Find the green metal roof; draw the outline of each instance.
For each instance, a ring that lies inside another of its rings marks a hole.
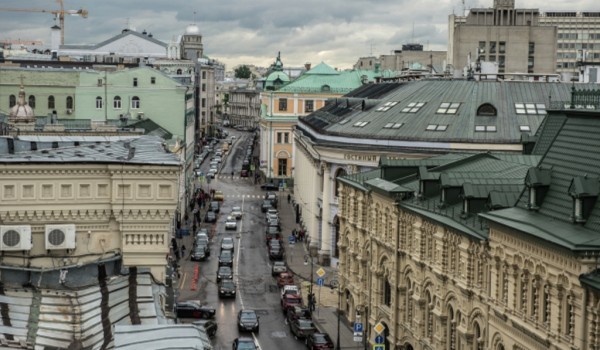
[[[343,71],[336,71],[325,63],[321,63],[309,71],[300,76],[296,79],[278,90],[279,92],[298,93],[329,93],[342,95],[350,92],[363,85],[363,77],[372,82],[377,74],[372,71],[363,70]]]
[[[290,80],[289,76],[286,73],[278,71],[276,71],[269,74],[265,81],[268,82],[273,82],[278,79],[285,83],[285,82],[289,82]]]
[[[323,62],[320,63],[308,71],[303,74],[307,75],[340,75],[340,72],[336,70],[332,67]]]

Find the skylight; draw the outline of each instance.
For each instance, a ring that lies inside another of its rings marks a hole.
[[[347,123],[347,122],[351,119],[347,118],[343,120],[338,123],[342,125]]]
[[[429,124],[426,129],[426,131],[446,131],[448,127],[448,125],[447,125]]]
[[[515,108],[516,114],[537,115],[545,115],[546,113],[546,108],[545,104],[533,103],[515,103]]]
[[[520,131],[524,132],[528,132],[532,130],[531,129],[529,125],[520,125],[519,127]]]
[[[402,112],[407,113],[415,113],[419,111],[419,109],[425,105],[425,102],[411,102],[406,107],[402,109]]]
[[[404,124],[402,123],[395,123],[391,122],[393,123],[388,123],[382,128],[387,129],[398,129]]]
[[[460,107],[461,103],[453,102],[452,103],[448,102],[442,102],[436,112],[438,114],[456,114],[459,107]]]
[[[497,131],[497,127],[494,125],[476,125],[475,127],[475,131],[478,132],[495,132]]]
[[[391,101],[387,102],[383,105],[382,106],[377,108],[376,111],[380,112],[384,112],[388,110],[397,104],[398,104],[398,101]]]
[[[361,127],[361,128],[368,124],[370,122],[368,121],[359,121],[353,124],[354,127]]]

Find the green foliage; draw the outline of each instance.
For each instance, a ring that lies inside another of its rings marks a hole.
[[[235,77],[237,78],[246,79],[250,78],[251,74],[252,74],[250,70],[247,65],[242,65],[235,69]]]

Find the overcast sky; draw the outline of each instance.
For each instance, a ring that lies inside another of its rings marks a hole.
[[[284,66],[301,66],[308,61],[316,65],[322,61],[340,69],[351,68],[359,57],[386,54],[406,43],[415,42],[423,44],[425,49],[446,50],[448,14],[462,14],[463,7],[461,0],[203,0],[64,0],[65,10],[85,9],[89,11],[89,18],[66,16],[65,44],[95,44],[120,33],[128,24],[140,32],[145,30],[153,34],[155,38],[167,42],[184,31],[187,25],[196,22],[202,32],[205,55],[225,62],[228,71],[238,64],[253,64],[267,67],[280,50]],[[55,24],[53,15],[46,13],[0,11],[0,39],[41,40],[50,45],[50,27]],[[516,0],[516,8],[538,8],[542,11],[600,11],[600,3],[596,0]],[[60,8],[56,0],[0,0],[0,8],[22,8],[54,10]],[[493,0],[465,0],[466,8],[493,7]]]

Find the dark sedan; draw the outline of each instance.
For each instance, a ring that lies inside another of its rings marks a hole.
[[[214,308],[204,305],[196,301],[184,301],[176,303],[176,316],[179,318],[201,318],[206,319],[215,317],[216,311]]]
[[[233,272],[231,267],[225,266],[220,266],[217,273],[217,283],[224,279],[233,279]]]
[[[191,260],[194,261],[201,261],[205,260],[207,256],[206,253],[206,246],[203,244],[198,244],[194,249],[191,255]]]
[[[209,223],[213,223],[217,221],[217,217],[215,212],[211,211],[208,211],[205,216],[205,222]]]
[[[285,254],[282,246],[272,246],[269,250],[269,259],[272,261],[277,260],[279,261],[284,260]]]
[[[331,339],[328,334],[324,333],[314,333],[306,338],[306,344],[309,350],[313,350],[334,349],[334,345]]]
[[[261,205],[261,211],[264,213],[266,213],[268,210],[273,208],[271,201],[264,199]]]
[[[279,190],[279,188],[277,184],[271,183],[267,183],[262,185],[261,184],[261,189],[269,191],[278,190]]]
[[[233,350],[258,350],[258,348],[256,344],[253,339],[254,338],[248,337],[239,337],[234,340],[233,345]]]
[[[316,328],[313,323],[310,319],[299,318],[290,322],[289,325],[291,333],[298,339],[302,339],[306,338],[310,336],[316,332]]]
[[[222,250],[220,255],[219,258],[219,266],[228,266],[232,267],[233,265],[233,258],[232,251],[228,250]]]
[[[219,287],[219,297],[221,298],[230,297],[235,298],[236,296],[236,286],[232,279],[225,279],[220,282]]]
[[[258,333],[259,331],[259,318],[254,310],[240,310],[238,314],[238,331],[248,331]]]

